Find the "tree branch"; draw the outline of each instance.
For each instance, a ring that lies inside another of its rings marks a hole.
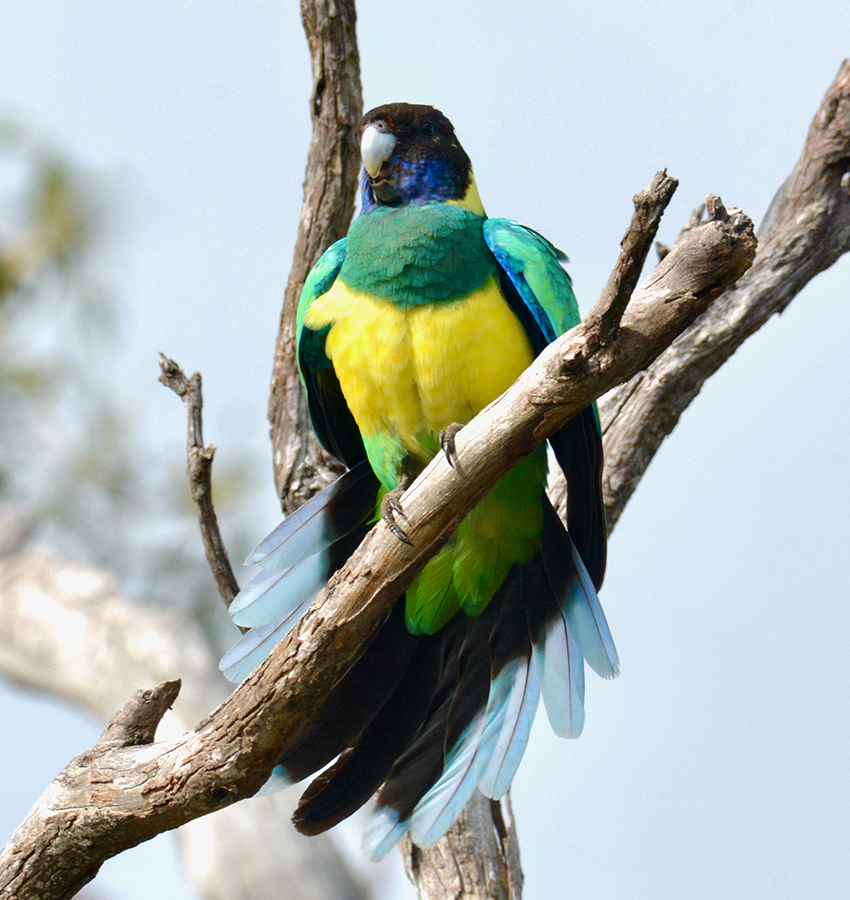
[[[407,837],[401,846],[406,872],[421,897],[431,900],[463,898],[467,900],[517,900],[521,895],[523,878],[515,829],[509,801],[503,801],[509,813],[509,822],[504,820],[502,803],[488,799],[476,791],[450,832],[430,849],[419,849]]]
[[[759,250],[748,273],[698,320],[652,366],[606,396],[599,405],[605,441],[604,492],[609,528],[613,527],[659,447],[708,378],[730,358],[737,348],[775,314],[782,312],[809,281],[850,249],[850,191],[847,186],[850,168],[850,59],[841,65],[814,118],[798,162],[772,202],[759,231]],[[688,239],[690,231],[684,231],[672,249]]]
[[[621,319],[633,293],[663,215],[678,185],[678,181],[668,176],[665,170],[656,174],[650,186],[633,198],[635,210],[628,229],[621,243],[621,250],[615,267],[597,303],[586,319],[591,326],[598,322],[601,343],[605,345],[614,338]]]
[[[311,428],[305,399],[299,381],[295,356],[295,315],[303,281],[322,252],[346,234],[352,217],[359,166],[357,125],[362,114],[362,95],[354,0],[301,0],[302,20],[309,44],[313,78],[313,89],[310,104],[313,131],[308,153],[302,208],[293,264],[286,289],[274,358],[269,405],[275,481],[284,512],[290,512],[339,475],[344,469],[321,449]]]
[[[380,522],[273,654],[208,718],[192,732],[162,744],[121,747],[99,745],[75,760],[44,794],[0,856],[0,896],[46,900],[68,896],[88,880],[104,859],[162,832],[253,794],[264,782],[277,759],[297,744],[301,727],[346,670],[402,592],[464,514],[506,470],[596,397],[649,363],[699,314],[722,287],[742,274],[753,254],[754,240],[741,214],[701,225],[686,251],[683,246],[642,302],[629,305],[614,340],[602,347],[597,329],[580,325],[545,351],[511,389],[466,426],[457,438],[457,470],[440,454],[405,494],[407,529],[414,546],[399,543]]]
[[[151,690],[138,690],[118,713],[112,718],[95,746],[112,746],[127,747],[140,746],[153,743],[157,729],[165,713],[169,710],[179,694],[181,686],[180,678],[161,683]]]
[[[176,738],[193,726],[228,695],[230,688],[217,668],[218,653],[195,622],[171,611],[143,606],[120,596],[101,572],[21,547],[15,522],[5,528],[0,522],[0,671],[5,677],[82,705],[106,721],[137,686],[181,677],[184,687],[175,705],[162,722],[159,738]],[[296,798],[287,791],[225,808],[211,816],[192,821],[178,831],[186,874],[206,900],[264,900],[285,890],[289,900],[364,900],[370,893],[343,860],[329,835],[307,841],[288,826]]]
[[[183,400],[187,415],[187,463],[190,491],[198,519],[206,556],[220,595],[228,608],[240,589],[232,569],[220,531],[212,497],[211,471],[216,447],[203,445],[203,403],[201,374],[196,371],[189,380],[175,361],[160,353],[159,360],[161,371],[159,381],[176,393]]]

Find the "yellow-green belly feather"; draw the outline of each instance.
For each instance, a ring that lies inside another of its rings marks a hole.
[[[349,289],[339,277],[329,291],[311,303],[303,324],[314,330],[329,327],[325,351],[331,360],[350,409],[361,432],[372,467],[387,491],[396,487],[403,462],[414,458],[420,471],[437,452],[439,432],[453,422],[464,424],[504,391],[532,361],[533,355],[526,333],[504,299],[495,278],[461,300],[404,309],[390,301]],[[435,633],[460,609],[473,617],[484,610],[513,564],[529,561],[538,548],[542,517],[541,498],[546,476],[545,450],[528,457],[503,477],[465,518],[449,542],[432,558],[407,593],[407,625],[413,633]]]

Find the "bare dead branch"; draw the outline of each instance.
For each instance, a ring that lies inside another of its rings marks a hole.
[[[502,812],[502,803],[488,800],[476,792],[449,833],[430,849],[419,849],[406,837],[402,849],[407,874],[420,896],[429,900],[517,900],[521,896],[522,875],[512,818],[506,824]]]
[[[4,850],[3,882],[0,897],[8,899],[27,896],[69,898],[96,876],[102,861],[95,856],[84,862],[73,885],[68,885],[62,871],[62,859],[85,854],[85,831],[78,828],[69,833],[63,830],[61,819],[41,816],[37,806],[18,828],[10,841],[13,848],[8,857]],[[180,681],[165,682],[152,690],[138,692],[114,718],[96,744],[88,751],[73,759],[58,777],[54,784],[76,784],[78,772],[90,770],[92,764],[108,758],[113,749],[134,746],[133,735],[137,736],[141,745],[149,744],[159,722],[179,691]],[[47,843],[46,851],[53,857],[54,865],[36,866],[34,872],[27,872],[33,860],[33,847]],[[95,793],[86,799],[86,808],[67,810],[73,818],[99,816]],[[27,873],[25,893],[19,894],[13,886],[23,873]],[[125,816],[132,813],[132,808],[125,808],[121,811]]]
[[[110,721],[100,738],[96,746],[106,745],[128,747],[144,745],[153,743],[157,729],[163,717],[178,696],[181,686],[180,678],[163,682],[154,688],[146,690],[138,690],[118,713]]]
[[[160,739],[180,737],[223,700],[231,689],[217,669],[218,654],[196,622],[173,611],[148,607],[124,598],[99,570],[62,560],[46,552],[25,548],[0,556],[0,672],[3,676],[79,704],[106,721],[139,685],[171,680],[179,674],[184,684],[180,696],[159,729]],[[287,791],[231,806],[181,827],[176,835],[183,849],[183,869],[206,900],[262,900],[285,893],[290,900],[364,900],[370,893],[342,858],[330,836],[325,835],[306,841],[288,825],[297,797]],[[0,522],[0,545],[4,544],[4,530]],[[142,744],[148,735],[137,736]]]
[[[362,95],[354,0],[301,0],[302,20],[310,49],[313,83],[310,105],[313,130],[308,155],[300,222],[291,271],[286,289],[274,359],[269,405],[275,481],[284,512],[290,512],[341,473],[342,467],[322,450],[312,432],[295,360],[295,312],[304,280],[321,253],[346,233],[353,214],[359,164],[357,125],[362,114]]]
[[[682,246],[641,302],[628,307],[615,339],[602,347],[597,330],[582,324],[548,348],[508,392],[468,424],[458,436],[457,457],[465,474],[462,478],[440,454],[405,494],[407,528],[414,547],[397,542],[383,522],[373,529],[345,567],[336,574],[308,612],[276,650],[210,717],[179,739],[159,744],[127,747],[98,746],[74,760],[44,794],[0,856],[0,897],[47,900],[69,896],[89,879],[104,859],[164,831],[255,793],[279,757],[297,744],[300,730],[433,552],[465,513],[506,470],[596,397],[650,362],[701,312],[724,286],[739,277],[752,260],[755,241],[743,215],[717,217],[694,231],[688,249]]]
[[[161,371],[159,381],[176,393],[183,400],[187,415],[187,463],[190,491],[198,519],[207,560],[220,595],[227,608],[240,589],[232,569],[221,534],[213,502],[211,476],[213,459],[216,447],[204,445],[202,409],[203,403],[201,373],[195,372],[189,380],[177,362],[160,353],[159,360]]]
[[[635,211],[627,231],[621,242],[621,250],[615,267],[599,299],[587,317],[587,324],[594,325],[598,316],[600,339],[604,345],[613,339],[634,290],[663,215],[679,183],[664,171],[657,173],[649,187],[633,197]]]
[[[753,267],[649,368],[605,397],[599,405],[605,439],[604,492],[609,528],[614,525],[658,449],[707,379],[726,362],[740,345],[775,314],[780,313],[814,276],[828,267],[850,249],[850,75],[850,61],[844,62],[816,113],[797,165],[775,196],[759,230],[759,248]],[[674,245],[687,240],[691,230],[686,230]]]

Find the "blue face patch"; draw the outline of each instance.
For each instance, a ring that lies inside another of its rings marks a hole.
[[[469,172],[460,172],[446,157],[427,158],[404,158],[397,152],[386,161],[389,173],[386,177],[387,188],[392,194],[392,200],[380,201],[376,198],[372,180],[364,168],[361,180],[361,212],[368,213],[381,206],[413,206],[462,198],[468,186]]]
[[[445,159],[432,159],[430,160],[406,160],[402,162],[400,175],[396,183],[396,189],[403,203],[415,205],[455,198],[458,193],[457,175],[449,170]]]

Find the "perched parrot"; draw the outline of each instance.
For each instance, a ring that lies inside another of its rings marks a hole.
[[[252,627],[221,661],[231,680],[240,680],[269,653],[381,516],[404,541],[401,492],[439,452],[453,453],[453,433],[510,386],[545,345],[580,321],[563,254],[536,232],[510,220],[486,217],[467,156],[446,116],[430,106],[394,103],[371,110],[361,120],[362,208],[345,237],[329,248],[315,265],[303,289],[297,316],[299,366],[315,431],[325,449],[348,466],[344,476],[289,517],[259,545],[247,561],[264,567],[230,607],[235,623]],[[378,793],[363,839],[367,854],[380,859],[408,830],[414,843],[427,848],[449,829],[477,786],[488,798],[503,797],[523,755],[540,695],[555,733],[576,738],[584,723],[584,660],[606,679],[619,673],[617,654],[597,595],[606,567],[606,534],[601,489],[602,447],[596,407],[588,407],[548,441],[568,483],[567,531],[546,497],[547,450],[542,446],[506,473],[470,512],[422,571],[309,724],[300,745],[281,761],[269,784],[294,783],[328,766],[308,787],[293,818],[299,831],[314,835],[340,822]]]

